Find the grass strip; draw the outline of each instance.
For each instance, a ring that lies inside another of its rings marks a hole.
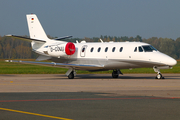
[[[64,68],[55,67],[45,66],[36,65],[28,64],[17,63],[5,62],[4,60],[0,60],[0,74],[64,74],[66,73],[68,69]],[[122,73],[135,73],[133,74],[140,73],[155,73],[153,69],[154,68],[137,68],[135,69],[130,70],[128,69],[121,69]],[[177,65],[174,66],[173,69],[162,69],[161,72],[164,73],[180,73],[180,61],[177,61]],[[91,72],[87,71],[78,70],[77,74],[91,74],[95,73],[102,74],[111,74],[112,72],[112,70],[106,71]],[[26,61],[31,61],[29,60],[23,60]],[[33,61],[35,60],[30,60]]]

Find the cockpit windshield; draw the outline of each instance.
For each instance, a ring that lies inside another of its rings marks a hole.
[[[143,46],[142,46],[145,52],[151,52],[156,51],[158,50],[153,47],[154,46],[149,45],[145,45]]]

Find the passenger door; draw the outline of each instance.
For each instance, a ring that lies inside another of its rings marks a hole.
[[[81,57],[85,57],[87,46],[88,45],[83,45],[85,46],[82,46],[80,53],[80,55]]]

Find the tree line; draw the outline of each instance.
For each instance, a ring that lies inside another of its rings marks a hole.
[[[130,41],[128,42],[134,41],[138,41],[148,43],[150,44],[160,51],[176,59],[180,59],[180,37],[175,40],[168,38],[163,38],[153,37],[146,39],[142,39],[142,37],[138,35],[135,37],[131,37],[123,36],[119,37],[113,36],[103,36],[101,35],[100,37],[96,37],[90,38],[86,37],[82,39],[80,38],[74,38],[63,40],[65,41],[74,42],[79,41],[79,42],[84,40],[87,42],[100,42],[100,38],[101,39],[105,42],[113,41],[115,42],[119,42]],[[30,42],[17,39],[9,37],[3,36],[2,38],[0,35],[0,59],[36,59],[38,56],[39,55],[34,52],[33,53]],[[54,38],[50,36],[49,36],[47,37]]]

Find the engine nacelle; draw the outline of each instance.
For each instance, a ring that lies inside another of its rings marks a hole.
[[[75,45],[71,42],[69,42],[64,44],[54,45],[48,46],[48,50],[46,54],[45,52],[45,54],[51,55],[49,56],[57,57],[69,55],[73,55],[75,52]]]

